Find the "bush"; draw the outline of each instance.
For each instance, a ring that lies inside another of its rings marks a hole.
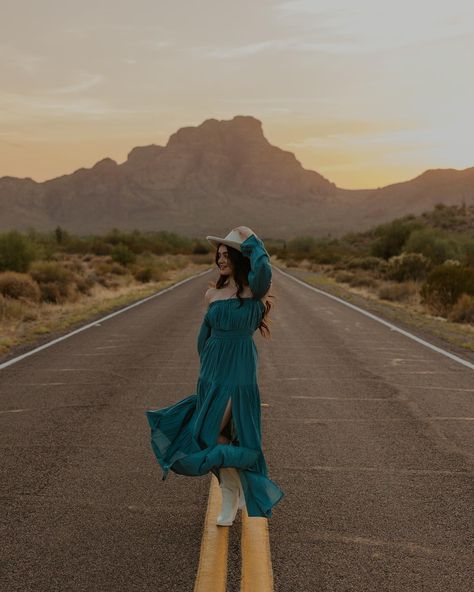
[[[56,262],[36,262],[32,268],[30,273],[34,280],[39,284],[43,300],[48,302],[61,303],[74,297],[75,289],[75,277],[73,273]]]
[[[315,263],[324,264],[333,264],[339,262],[343,256],[334,248],[329,245],[323,245],[318,247],[316,251],[311,254],[311,258]]]
[[[299,259],[316,252],[318,243],[314,237],[310,236],[301,236],[288,241],[287,246],[287,252],[290,251],[294,257]]]
[[[431,271],[423,285],[420,292],[423,303],[436,314],[440,314],[446,316],[463,293],[474,295],[474,268],[448,264],[444,264],[436,267]]]
[[[417,288],[416,284],[409,282],[405,283],[386,283],[381,286],[378,291],[378,297],[381,299],[396,302],[403,302],[412,299],[417,293]]]
[[[474,296],[468,295],[470,294],[463,293],[457,301],[448,316],[448,320],[455,322],[461,322],[474,324]]]
[[[0,294],[16,299],[25,299],[34,302],[39,302],[41,295],[41,291],[39,286],[30,275],[16,272],[5,272],[0,274]]]
[[[420,223],[412,221],[405,221],[397,219],[390,223],[377,227],[374,232],[378,237],[371,247],[371,254],[376,257],[387,259],[396,255],[400,254],[406,242],[413,231],[420,227]]]
[[[474,239],[467,237],[461,237],[460,240],[460,247],[462,251],[463,255],[462,254],[462,259],[465,265],[474,267]]]
[[[137,265],[132,269],[132,273],[135,279],[140,282],[146,283],[152,281],[160,281],[165,278],[165,273],[164,269],[159,266],[155,265]]]
[[[358,287],[363,287],[365,286],[370,287],[374,287],[377,285],[377,281],[370,275],[358,273],[358,274],[353,275],[353,277],[348,280],[349,286]]]
[[[98,256],[102,256],[109,255],[112,251],[112,246],[107,243],[102,239],[97,237],[98,238],[93,238],[89,248],[92,253]]]
[[[19,322],[32,320],[35,315],[31,309],[31,305],[27,304],[22,300],[5,297],[0,293],[0,322],[9,321],[14,321]],[[7,344],[9,340],[6,335],[0,335],[0,351],[2,346]]]
[[[27,238],[17,231],[13,230],[0,236],[0,271],[14,271],[22,273],[27,272],[32,262],[36,257],[34,244]]]
[[[350,270],[356,268],[368,270],[376,270],[380,268],[385,262],[385,260],[378,257],[372,256],[366,257],[357,257],[353,258],[348,261],[347,266]]]
[[[210,253],[211,250],[209,242],[207,245],[203,242],[201,241],[197,241],[194,246],[192,252],[193,254],[198,255],[202,254],[202,255]]]
[[[435,264],[440,264],[449,259],[456,259],[460,256],[459,248],[455,240],[449,237],[445,236],[439,231],[428,228],[424,228],[413,232],[405,244],[404,251],[423,254]]]
[[[128,269],[121,264],[119,263],[113,262],[108,268],[108,272],[115,275],[125,275],[129,273]]]
[[[112,249],[111,254],[112,259],[117,262],[125,266],[136,261],[136,255],[132,252],[128,246],[122,243],[119,243]]]
[[[353,273],[342,270],[335,272],[334,278],[336,282],[343,283],[349,283],[353,280],[354,276],[354,274]]]
[[[76,287],[79,292],[86,295],[90,295],[93,287],[96,282],[93,275],[89,275],[84,278],[76,278]]]
[[[140,267],[133,272],[133,275],[136,280],[143,283],[147,283],[151,281],[152,279],[153,271],[151,267]]]
[[[431,261],[423,255],[418,253],[402,253],[401,255],[395,256],[389,259],[387,268],[385,273],[387,278],[400,282],[411,280],[424,280],[432,266]]]

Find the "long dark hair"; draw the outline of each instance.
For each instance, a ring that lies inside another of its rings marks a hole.
[[[240,306],[244,305],[240,294],[244,291],[244,284],[248,284],[248,275],[251,268],[250,263],[250,259],[244,256],[239,250],[225,244],[228,252],[228,258],[231,262],[233,270],[233,276],[238,289],[236,295],[240,302]],[[267,322],[270,323],[269,313],[272,307],[272,304],[269,299],[275,297],[269,291],[265,296],[264,304],[265,308],[260,324],[258,328],[263,337],[270,337],[270,329]],[[216,282],[210,284],[217,289],[221,289],[226,286],[229,275],[220,274]],[[215,262],[218,267],[218,252],[220,245],[225,243],[218,243],[215,255]]]

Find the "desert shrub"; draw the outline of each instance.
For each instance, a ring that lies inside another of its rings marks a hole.
[[[459,260],[455,259],[449,259],[445,261],[444,260],[444,265],[448,265],[461,266],[461,262]]]
[[[432,266],[431,260],[419,253],[409,253],[405,252],[400,255],[396,256],[389,259],[387,268],[385,272],[387,278],[396,281],[401,282],[411,280],[424,280]]]
[[[112,250],[110,254],[113,260],[123,265],[127,265],[134,262],[136,259],[136,255],[130,249],[127,245],[123,243],[118,243],[120,244],[115,245]]]
[[[412,282],[400,283],[391,283],[387,282],[380,286],[378,290],[378,296],[380,299],[397,302],[402,302],[410,300],[417,294],[418,290],[416,284]]]
[[[91,274],[91,277],[94,279],[95,283],[107,289],[116,289],[124,285],[124,281],[117,276],[110,274],[103,275],[101,274]]]
[[[207,245],[202,241],[197,241],[194,246],[191,252],[195,255],[204,255],[210,253],[211,249],[209,242]]]
[[[435,264],[440,264],[449,259],[457,259],[460,254],[460,250],[456,241],[452,238],[443,235],[440,231],[429,228],[425,228],[414,231],[410,236],[404,247],[404,251],[423,254]]]
[[[95,273],[100,276],[111,274],[114,267],[114,265],[121,265],[117,263],[114,263],[111,259],[107,257],[107,258],[94,259],[91,263],[91,265]]]
[[[462,252],[462,256],[461,258],[463,262],[466,266],[470,266],[474,267],[474,238],[462,236],[459,240],[460,248]]]
[[[353,269],[376,270],[380,268],[386,260],[373,256],[368,256],[366,257],[355,257],[351,259],[347,262],[347,266],[349,269]]]
[[[318,241],[314,237],[310,236],[302,236],[294,238],[288,241],[287,246],[287,252],[290,251],[294,258],[299,259],[306,257],[307,255],[315,253],[318,245]]]
[[[337,282],[344,283],[348,283],[353,279],[354,275],[353,273],[345,271],[346,270],[339,270],[334,274],[334,278]]]
[[[116,275],[125,275],[129,273],[129,270],[121,264],[116,262],[114,262],[109,266],[108,271],[110,273]]]
[[[31,276],[40,286],[42,298],[45,301],[59,304],[73,298],[76,291],[75,276],[72,272],[56,262],[45,262],[35,262],[30,271]]]
[[[448,315],[448,318],[450,321],[462,323],[469,323],[474,324],[474,296],[464,293],[463,293],[459,298]]]
[[[90,252],[98,256],[110,255],[113,249],[113,247],[104,240],[95,236],[91,241],[89,247]]]
[[[39,284],[28,274],[15,272],[5,272],[0,274],[0,294],[16,299],[25,299],[34,302],[39,302],[41,295]]]
[[[140,282],[145,283],[152,281],[160,281],[165,278],[166,271],[159,265],[148,264],[150,265],[135,265],[132,270],[132,274],[135,279]]]
[[[385,259],[388,259],[396,255],[400,254],[406,242],[413,231],[421,226],[420,224],[411,220],[405,221],[397,219],[387,224],[381,225],[376,228],[374,232],[377,237],[371,246],[371,255]]]
[[[362,287],[366,286],[369,287],[373,287],[377,285],[377,281],[371,276],[366,274],[361,273],[357,273],[350,278],[348,282],[351,286],[356,287]]]
[[[134,278],[138,281],[143,283],[147,283],[151,281],[152,277],[153,271],[151,267],[140,267],[134,271],[133,274]]]
[[[430,213],[431,222],[437,227],[446,228],[451,228],[456,225],[457,220],[459,215],[459,211],[457,205],[449,206],[441,202],[435,203],[434,209]]]
[[[320,264],[332,264],[336,263],[341,260],[342,256],[337,250],[329,245],[325,246],[318,247],[316,251],[311,254],[311,257],[314,262]]]
[[[62,262],[63,267],[77,274],[83,274],[85,271],[85,266],[83,262],[79,259],[77,258],[73,258],[63,261],[63,264]]]
[[[31,309],[31,305],[20,299],[11,298],[7,296],[3,296],[0,292],[0,322],[9,321],[16,321],[31,320],[27,317],[35,316]],[[3,336],[0,335],[0,348],[1,350],[2,341],[4,345],[7,340],[6,336],[2,339]]]
[[[420,293],[422,298],[422,303],[426,305],[432,312],[446,316],[463,293],[470,295],[474,295],[474,268],[456,265],[444,264],[434,268],[429,274],[422,286]]]
[[[83,294],[87,295],[91,294],[91,291],[96,282],[95,281],[93,275],[89,275],[85,277],[81,277],[76,279],[76,287],[78,291]]]
[[[32,241],[17,231],[15,230],[0,235],[0,271],[14,271],[22,273],[27,272],[32,262],[36,256],[35,246]]]

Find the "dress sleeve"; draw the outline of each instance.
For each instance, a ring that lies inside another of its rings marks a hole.
[[[249,283],[251,290],[255,297],[260,299],[266,294],[270,287],[272,278],[272,270],[269,255],[265,248],[262,240],[253,233],[246,240],[242,242],[240,246],[242,254],[250,259],[251,269],[248,276]]]
[[[198,353],[200,356],[206,341],[210,335],[211,331],[211,328],[209,324],[206,316],[205,316],[200,328],[197,339],[197,347]]]

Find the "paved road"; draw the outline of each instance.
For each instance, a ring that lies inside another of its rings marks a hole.
[[[286,493],[269,522],[275,591],[464,592],[472,589],[474,557],[473,540],[474,390],[473,371],[322,295],[307,289],[275,270],[274,281],[275,304],[271,341],[254,334],[260,358],[260,382],[264,448],[271,476]],[[143,410],[164,406],[193,393],[198,371],[196,336],[205,308],[201,298],[213,273],[194,280],[0,371],[0,444],[1,562],[3,589],[10,591],[192,591],[199,558],[202,529],[211,476],[192,479],[172,474],[165,483],[149,446],[149,430]],[[229,592],[239,589],[240,565],[239,544],[241,520],[230,529]]]

